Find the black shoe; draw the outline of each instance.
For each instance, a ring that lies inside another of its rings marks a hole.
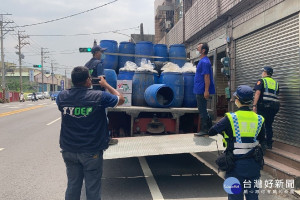
[[[113,145],[118,144],[118,140],[117,139],[113,139],[111,138],[109,142],[109,145]]]
[[[272,149],[272,144],[267,144],[266,147],[266,149]]]

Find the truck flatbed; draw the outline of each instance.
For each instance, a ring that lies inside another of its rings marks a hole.
[[[173,117],[176,121],[176,133],[179,133],[179,129],[180,117],[185,114],[188,113],[198,113],[198,109],[196,108],[188,108],[182,107],[178,108],[172,107],[174,108],[157,108],[147,107],[135,106],[131,106],[127,107],[119,106],[120,107],[112,108],[108,108],[108,112],[124,112],[129,115],[130,115],[131,119],[131,126],[130,135],[133,136],[133,125],[134,119],[138,117],[138,115],[142,112],[148,112],[167,113],[171,113]],[[213,111],[208,109],[208,112],[210,113]]]

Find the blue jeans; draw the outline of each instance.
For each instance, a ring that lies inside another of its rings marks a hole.
[[[80,200],[81,190],[83,182],[83,178],[85,179],[85,183],[87,200],[101,200],[100,190],[101,186],[101,181],[103,165],[103,150],[95,153],[74,153],[70,152],[62,151],[62,156],[65,162],[68,181],[67,187],[65,195],[65,200]]]
[[[207,106],[207,100],[205,99],[203,94],[199,94],[199,96],[197,93],[196,97],[198,110],[201,118],[201,127],[200,131],[205,131],[203,130],[208,129],[207,124],[208,117]]]

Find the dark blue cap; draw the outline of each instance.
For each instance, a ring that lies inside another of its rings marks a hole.
[[[236,91],[233,95],[234,96],[241,101],[243,102],[241,103],[250,104],[252,102],[253,98],[253,92],[252,88],[246,85],[242,85],[238,86],[238,87]]]
[[[265,68],[264,66],[262,70],[266,72],[267,72],[268,75],[272,75],[273,73],[273,69],[271,67],[267,66],[265,66]]]
[[[98,45],[97,45],[93,47],[91,51],[93,54],[98,51],[104,52],[106,49],[107,48],[103,48]]]

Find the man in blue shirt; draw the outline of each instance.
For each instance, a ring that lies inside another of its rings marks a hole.
[[[197,52],[200,56],[200,60],[197,66],[196,72],[194,80],[194,89],[193,91],[196,96],[197,101],[197,105],[200,115],[201,120],[201,124],[200,133],[195,133],[195,137],[201,135],[201,132],[208,132],[209,129],[211,125],[211,119],[207,111],[207,101],[209,98],[210,94],[215,94],[215,88],[214,84],[212,68],[211,63],[207,55],[209,51],[209,47],[207,43],[199,43],[198,47],[197,48]]]
[[[86,193],[87,199],[100,200],[100,192],[103,161],[103,150],[108,149],[109,136],[107,120],[105,109],[108,107],[114,107],[123,104],[125,100],[122,94],[109,85],[103,77],[100,77],[99,84],[109,92],[89,89],[92,85],[91,77],[89,73],[89,69],[85,67],[75,67],[71,74],[72,82],[74,87],[67,90],[61,91],[57,98],[57,104],[60,111],[62,120],[61,124],[60,139],[60,145],[62,154],[67,170],[68,183],[65,195],[65,200],[80,200],[83,178],[85,179]]]

